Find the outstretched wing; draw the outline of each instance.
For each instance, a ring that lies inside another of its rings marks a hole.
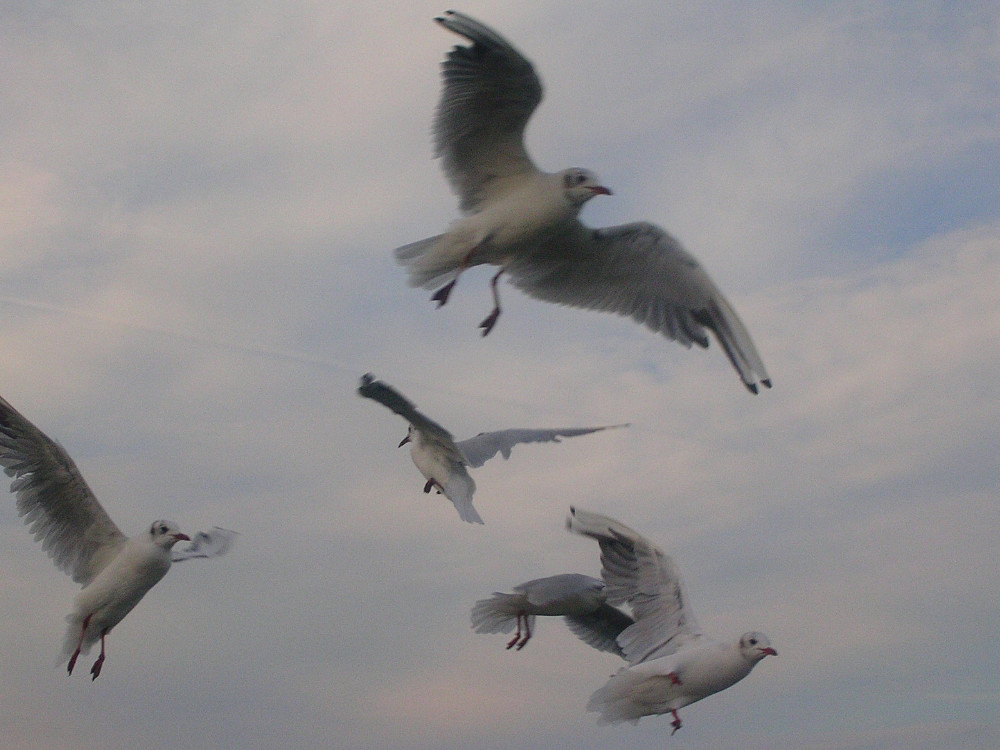
[[[701,632],[688,605],[679,574],[671,559],[657,547],[633,530],[613,519],[571,507],[567,525],[570,531],[596,539],[601,549],[602,577],[606,585],[607,600],[611,603],[625,602],[630,606],[635,623],[620,633],[617,640],[627,661],[632,664],[673,653],[686,642],[701,637]]]
[[[510,457],[513,446],[522,443],[549,442],[560,442],[560,437],[573,437],[607,429],[611,429],[629,426],[625,424],[584,428],[528,429],[517,428],[493,432],[484,432],[456,444],[470,467],[481,467],[485,462],[500,452],[506,460]]]
[[[0,397],[0,463],[7,475],[14,478],[10,488],[17,498],[17,508],[30,530],[59,568],[72,577],[75,582],[86,585],[110,562],[127,539],[102,507],[67,452],[38,429],[5,400]]]
[[[195,558],[209,558],[216,557],[226,554],[235,543],[238,532],[217,527],[213,527],[209,532],[199,532],[194,536],[189,545],[182,549],[175,547],[171,550],[171,558],[174,563]]]
[[[448,54],[442,66],[443,88],[434,123],[435,155],[443,158],[443,170],[460,198],[461,209],[469,213],[490,196],[503,191],[502,183],[509,178],[536,170],[525,149],[523,139],[525,126],[542,97],[542,86],[530,62],[498,34],[478,21],[455,11],[449,11],[435,20],[446,28],[470,40],[473,46],[456,45]]]
[[[732,307],[697,260],[683,249],[679,242],[658,226],[644,222],[593,230],[577,222],[570,231],[552,237],[538,253],[514,257],[505,267],[513,284],[531,296],[555,303],[624,315],[688,347],[693,343],[706,348],[709,342],[706,329],[712,331],[745,385],[752,393],[757,393],[759,384],[769,388],[771,381],[749,334]]]
[[[454,443],[451,433],[441,426],[418,411],[413,404],[394,388],[383,382],[378,380],[369,372],[362,376],[357,392],[363,397],[371,399],[385,406],[395,413],[401,416],[427,437],[432,437],[436,440]]]

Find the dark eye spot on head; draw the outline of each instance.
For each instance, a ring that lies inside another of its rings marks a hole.
[[[758,642],[756,638],[751,638],[748,642],[752,645],[757,645],[757,641]]]

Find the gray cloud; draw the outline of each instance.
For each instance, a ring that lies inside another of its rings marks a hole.
[[[177,747],[197,739],[209,747],[630,747],[663,744],[664,722],[646,718],[638,727],[596,727],[584,704],[618,662],[583,647],[555,621],[521,654],[470,630],[467,611],[475,599],[540,574],[599,571],[596,548],[561,529],[570,503],[618,516],[675,555],[702,626],[718,636],[761,627],[782,653],[733,689],[687,709],[682,740],[690,747],[981,747],[997,741],[995,615],[998,410],[1000,218],[989,191],[998,166],[996,13],[986,7],[941,15],[936,4],[836,6],[826,4],[592,5],[474,3],[465,9],[500,28],[538,64],[548,95],[529,131],[530,148],[544,167],[593,166],[617,193],[583,214],[592,226],[647,218],[665,225],[705,262],[753,331],[776,387],[755,399],[743,392],[720,350],[687,351],[624,320],[542,304],[505,287],[505,318],[486,341],[474,329],[489,306],[486,271],[470,271],[441,311],[392,264],[391,247],[441,230],[456,211],[429,149],[438,60],[455,40],[429,22],[444,7],[401,3],[377,13],[308,3],[223,8],[54,4],[4,10],[0,226],[3,396],[70,451],[110,513],[127,532],[165,515],[189,531],[216,523],[242,532],[230,557],[173,571],[111,635],[105,674],[93,685],[50,668],[75,587],[49,564],[8,503],[0,505],[3,554],[0,716],[9,748]],[[484,529],[461,528],[446,500],[420,492],[421,479],[398,444],[403,423],[354,395],[357,377],[372,369],[461,436],[481,429],[631,421],[632,429],[522,452],[476,473]]]

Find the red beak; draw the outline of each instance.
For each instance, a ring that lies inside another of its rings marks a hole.
[[[190,541],[190,536],[189,538],[186,534],[180,533],[178,533],[174,535],[174,539],[177,541]]]
[[[772,647],[768,647],[761,650],[761,653],[765,655],[776,656],[778,655],[777,651]]]
[[[411,441],[411,439],[409,435],[407,435],[398,445],[397,447],[401,447]]]
[[[594,195],[612,195],[612,191],[606,187],[602,186],[596,186],[590,188]]]

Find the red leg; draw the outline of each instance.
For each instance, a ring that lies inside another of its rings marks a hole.
[[[676,733],[676,731],[682,727],[682,723],[680,718],[676,710],[672,710],[673,720],[671,723],[673,729],[671,733],[671,736]]]
[[[497,283],[504,271],[502,266],[495,276],[491,279],[491,290],[493,295],[495,306],[491,313],[480,323],[479,327],[483,329],[482,336],[488,335],[495,325],[501,312]]]
[[[455,278],[444,286],[436,291],[431,300],[437,301],[439,308],[447,303],[449,296],[455,285],[460,274],[468,267],[473,251],[469,251],[469,253],[464,257],[457,270]]]
[[[90,672],[92,675],[92,681],[97,679],[96,678],[100,675],[102,666],[105,659],[105,637],[107,633],[106,629],[101,632],[101,651],[99,656],[92,666]]]
[[[515,646],[521,638],[521,624],[523,613],[519,612],[517,614],[517,628],[516,633],[513,639],[507,643],[506,648],[508,650]]]
[[[524,617],[524,626],[525,632],[523,637],[516,647],[516,650],[521,650],[526,644],[530,639],[532,635],[530,627],[530,620],[526,614]]]
[[[681,685],[682,683],[678,676],[675,672],[671,672],[667,675],[670,680],[672,685]]]
[[[76,647],[68,663],[68,674],[72,674],[74,668],[77,660],[80,654],[85,634],[91,618],[89,613],[83,620],[79,639]]]

